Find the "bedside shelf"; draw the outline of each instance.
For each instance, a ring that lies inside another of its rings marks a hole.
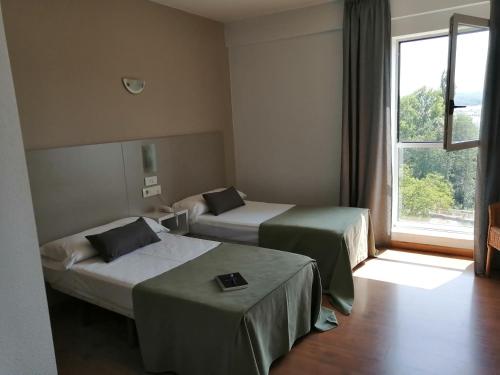
[[[182,210],[175,213],[168,213],[157,211],[145,213],[144,216],[154,220],[170,230],[169,233],[177,235],[185,235],[189,233],[189,229],[188,210]]]

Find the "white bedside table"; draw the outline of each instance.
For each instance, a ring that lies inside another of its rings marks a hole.
[[[184,235],[189,233],[189,229],[188,210],[181,210],[174,213],[169,213],[157,211],[154,211],[146,213],[143,216],[147,217],[156,221],[170,230],[169,234]]]

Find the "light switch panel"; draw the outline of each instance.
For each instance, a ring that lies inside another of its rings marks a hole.
[[[150,177],[145,177],[145,186],[152,186],[157,184],[157,176],[148,176]]]
[[[152,186],[143,188],[143,198],[148,198],[154,196],[161,195],[161,185],[154,185],[156,186]]]

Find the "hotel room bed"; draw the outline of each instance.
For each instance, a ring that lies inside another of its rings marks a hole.
[[[269,203],[245,200],[245,205],[216,216],[209,213],[205,213],[195,217],[191,222],[190,227],[190,233],[195,236],[201,238],[219,241],[226,241],[259,246],[259,228],[263,223],[284,213],[296,205],[287,204]],[[358,236],[349,248],[349,260],[352,269],[354,268],[369,257],[369,242],[363,238],[368,238],[368,220],[366,220],[360,229],[365,236]]]
[[[295,340],[306,334],[314,327],[324,331],[334,326],[334,317],[321,307],[321,281],[315,262],[308,257],[244,245],[228,244],[174,235],[159,232],[160,241],[141,248],[108,263],[96,255],[62,268],[60,263],[42,256],[45,279],[54,289],[132,318],[136,321],[141,352],[146,370],[152,372],[174,371],[183,374],[267,374],[273,360],[289,351]],[[222,293],[214,279],[215,275],[239,271],[250,282],[247,289]]]
[[[174,204],[174,209],[188,209],[190,224],[190,235],[200,238],[249,244],[306,255],[317,261],[323,284],[324,292],[332,296],[332,303],[345,314],[351,313],[354,297],[354,286],[351,270],[375,252],[373,236],[368,209],[326,206],[305,207],[286,204],[268,203],[245,200],[243,205],[217,215],[210,213],[202,194],[186,198]],[[244,198],[245,194],[238,192]]]
[[[157,233],[162,241],[142,248],[108,263],[104,262],[100,257],[95,256],[72,265],[69,269],[61,268],[58,262],[42,257],[42,263],[45,280],[56,290],[134,319],[132,292],[134,286],[146,280],[168,271],[201,255],[217,247],[221,243],[212,241],[176,236],[166,233]]]

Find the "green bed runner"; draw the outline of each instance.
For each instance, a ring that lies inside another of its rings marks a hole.
[[[320,330],[327,330],[336,326],[336,320],[332,311],[321,307],[321,281],[315,261],[304,256],[250,246],[231,244],[221,244],[216,248],[197,258],[163,274],[138,284],[133,290],[133,304],[141,351],[145,368],[149,372],[173,371],[180,375],[223,375],[227,374],[256,375],[267,375],[273,360],[289,351],[295,340],[309,332],[313,326]],[[222,292],[213,277],[217,275],[239,271],[249,283],[248,288],[229,292]]]
[[[354,296],[354,289],[352,271],[349,259],[349,251],[348,244],[352,244],[362,231],[362,225],[368,225],[368,248],[369,254],[373,254],[374,250],[373,234],[371,230],[368,209],[345,207],[307,207],[297,206],[261,224],[259,230],[259,246],[281,250],[305,255],[316,260],[321,276],[323,291],[331,296],[333,305],[346,315],[351,313]]]

